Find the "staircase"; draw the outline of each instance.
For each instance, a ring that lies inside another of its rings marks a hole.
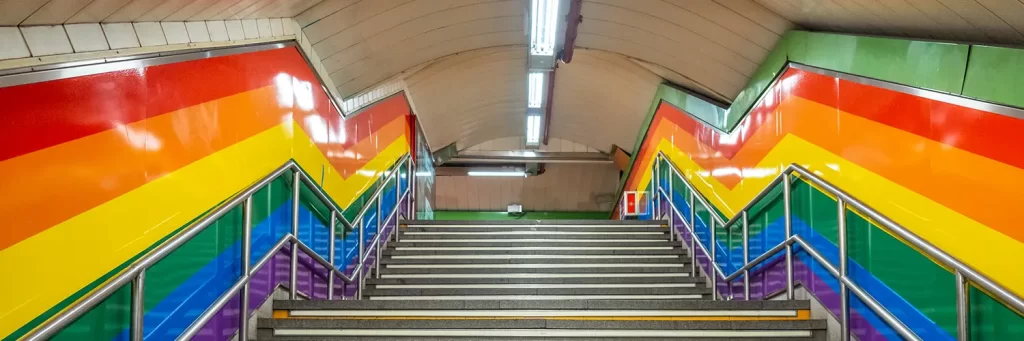
[[[705,277],[692,277],[690,258],[678,242],[671,242],[667,226],[651,221],[527,221],[497,222],[405,221],[396,239],[382,253],[380,271],[367,278],[363,300],[333,301],[273,301],[273,318],[258,319],[258,340],[520,340],[524,339],[623,340],[825,340],[826,321],[810,319],[809,301],[712,301]]]

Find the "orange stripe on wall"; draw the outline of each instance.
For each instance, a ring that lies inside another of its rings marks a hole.
[[[960,213],[1019,241],[1024,241],[1024,229],[1018,229],[1012,215],[1002,214],[1015,209],[1018,195],[1024,191],[1024,182],[1013,180],[1024,178],[1024,170],[851,114],[792,95],[778,106],[778,110],[786,115],[782,123],[774,122],[771,115],[730,161],[670,121],[663,115],[686,115],[674,107],[663,105],[649,141],[669,140],[703,169],[711,171],[724,169],[745,170],[756,167],[768,152],[774,148],[785,135],[793,134]],[[736,172],[712,172],[712,178],[734,191],[742,185]],[[648,169],[654,152],[643,152],[640,169]],[[723,211],[735,212],[741,207],[722,207]],[[632,178],[631,188],[636,188],[640,176]],[[835,129],[841,124],[843,129]]]
[[[19,221],[18,228],[6,230],[0,237],[0,251],[46,229],[163,176],[204,157],[291,119],[297,108],[284,108],[277,102],[277,88],[268,86],[150,118],[0,162],[0,188],[4,188],[5,196],[0,199],[0,221]],[[404,116],[393,119],[386,132],[376,138],[364,138],[353,147],[365,158],[356,162],[339,157],[332,164],[341,169],[358,169],[375,156],[378,141],[393,141],[402,135],[404,128],[391,126],[404,124]],[[22,219],[27,215],[34,219]]]

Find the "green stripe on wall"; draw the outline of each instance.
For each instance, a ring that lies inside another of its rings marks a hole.
[[[956,335],[956,311],[955,281],[953,274],[916,250],[854,212],[847,209],[846,214],[849,258],[863,267],[889,288],[945,330],[952,335]],[[830,240],[834,245],[838,245],[838,210],[836,200],[803,181],[796,181],[793,186],[793,215],[808,224],[818,233]]]
[[[199,257],[197,253],[182,251],[187,248],[200,250],[205,247],[220,251],[241,238],[241,210],[239,206],[214,224],[229,224],[236,227],[233,231],[229,228],[209,228],[153,266],[147,273],[147,287],[145,301],[147,310],[156,304],[176,287],[175,282],[179,284],[193,274],[198,266],[206,265],[199,260],[203,257],[214,257],[218,253],[205,252]],[[126,285],[57,334],[53,339],[80,340],[110,340],[130,324],[130,286]],[[17,340],[47,320],[51,318],[120,273],[130,265],[217,208],[213,207],[161,239],[146,249],[76,292],[3,339],[9,341]],[[273,210],[290,200],[292,173],[288,172],[254,194],[253,211],[253,226],[267,218]],[[311,191],[300,191],[300,203],[316,213],[325,211],[326,207]],[[345,212],[358,211],[376,188],[376,184],[360,195],[362,201],[350,206]],[[178,266],[188,267],[175,269],[169,264],[177,262],[168,260],[177,254],[181,256]],[[158,268],[162,265],[176,271],[164,271]],[[317,216],[323,221],[327,215]]]
[[[1024,50],[1000,47],[978,46],[972,46],[967,71],[963,92],[964,96],[991,102],[1002,103],[1024,108]]]

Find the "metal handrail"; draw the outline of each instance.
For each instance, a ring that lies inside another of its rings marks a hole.
[[[665,162],[673,173],[681,179],[690,192],[690,221],[675,206],[675,199],[670,193],[673,185],[672,176],[668,181],[668,192],[663,188],[660,179],[661,160],[669,160],[662,151],[655,157],[653,189],[657,192],[655,210],[661,210],[660,200],[668,199],[669,207],[688,226],[691,237],[691,250],[698,247],[708,256],[714,275],[711,280],[714,288],[713,299],[717,297],[717,281],[719,274],[727,284],[742,276],[744,280],[744,299],[749,299],[749,271],[781,251],[786,251],[787,298],[793,299],[792,246],[798,245],[819,262],[834,276],[840,280],[842,311],[841,323],[844,340],[849,336],[849,306],[847,290],[860,298],[871,309],[877,313],[904,338],[914,340],[921,339],[847,276],[846,210],[850,206],[877,222],[879,226],[905,240],[911,245],[948,268],[954,269],[957,283],[957,304],[958,338],[965,341],[968,337],[968,287],[971,283],[987,292],[1006,305],[1019,312],[1024,310],[1024,299],[941,250],[849,194],[797,164],[789,165],[729,221],[723,222],[703,195],[695,188],[672,162]],[[806,180],[837,198],[839,233],[839,270],[799,236],[792,233],[791,204],[791,180],[794,176]],[[780,183],[784,185],[783,192],[786,239],[753,260],[749,260],[749,248],[748,213]],[[729,275],[715,262],[715,235],[716,225],[728,230],[733,226],[742,223],[743,253],[744,265]],[[706,207],[711,218],[710,228],[711,251],[696,237],[694,205],[698,202]],[[695,263],[696,253],[692,251],[691,256]]]
[[[178,339],[190,339],[236,295],[247,298],[250,278],[287,244],[292,244],[290,283],[291,298],[296,299],[297,267],[298,253],[300,249],[316,262],[329,269],[329,283],[328,298],[333,299],[334,277],[338,276],[346,283],[358,282],[356,298],[361,298],[363,283],[363,271],[369,258],[365,254],[364,228],[363,219],[372,203],[376,201],[378,230],[371,244],[379,252],[384,221],[380,215],[382,194],[392,177],[396,179],[396,204],[386,220],[397,217],[403,198],[408,198],[410,214],[414,208],[413,199],[414,179],[410,175],[404,194],[397,192],[401,190],[397,177],[402,166],[408,167],[409,175],[414,171],[414,160],[407,154],[397,160],[392,171],[376,178],[381,183],[356,217],[359,233],[359,244],[358,266],[349,277],[334,264],[335,221],[338,217],[345,227],[354,227],[341,215],[342,211],[301,168],[294,160],[290,160],[237,194],[191,225],[158,246],[86,296],[30,332],[24,340],[47,340],[129,283],[132,283],[131,304],[130,339],[134,341],[143,339],[143,304],[146,270],[193,238],[236,207],[243,205],[243,217],[242,276],[187,328]],[[292,230],[276,242],[273,247],[256,262],[255,266],[250,267],[252,195],[289,171],[293,171],[292,216]],[[298,239],[298,212],[300,183],[304,183],[331,211],[330,220],[329,261],[325,259]],[[240,299],[241,310],[239,339],[246,339],[248,324],[248,299]],[[398,225],[396,221],[396,229],[391,229],[391,234],[395,234]],[[379,263],[379,255],[373,261]]]

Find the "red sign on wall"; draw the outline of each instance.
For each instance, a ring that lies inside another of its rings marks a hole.
[[[637,192],[626,192],[624,197],[625,203],[625,215],[630,216],[637,215]]]

